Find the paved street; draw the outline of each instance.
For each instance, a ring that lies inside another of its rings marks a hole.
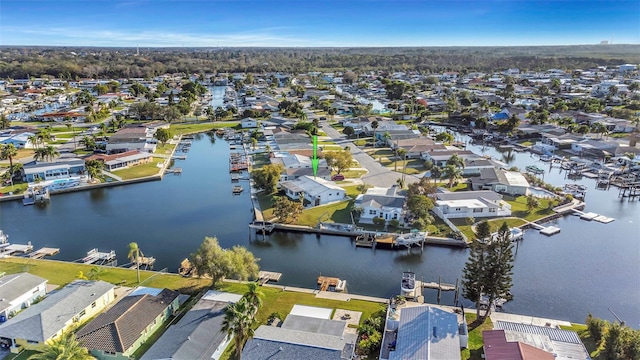
[[[395,184],[398,179],[403,175],[383,166],[366,153],[359,148],[352,142],[346,139],[345,135],[341,134],[327,123],[323,123],[321,126],[322,130],[338,144],[343,148],[349,146],[355,160],[359,162],[361,167],[367,169],[368,173],[362,177],[364,183],[382,187],[389,187]],[[413,175],[405,175],[405,185],[419,181],[419,178]]]

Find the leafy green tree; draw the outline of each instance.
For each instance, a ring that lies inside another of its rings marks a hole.
[[[345,126],[343,130],[343,134],[344,134],[349,138],[351,138],[355,133],[355,131],[353,127],[349,126]]]
[[[458,168],[463,169],[464,169],[465,166],[464,159],[460,157],[457,153],[455,153],[447,160],[446,165],[452,165]]]
[[[455,182],[461,179],[462,179],[462,171],[457,167],[453,165],[446,165],[443,171],[443,175],[447,178],[449,182],[448,183],[449,188],[451,188]]]
[[[85,167],[87,170],[88,175],[89,175],[92,180],[99,176],[102,172],[105,166],[104,162],[100,160],[96,159],[94,160],[89,160],[85,162]]]
[[[411,213],[420,218],[425,218],[429,216],[429,212],[434,206],[433,202],[428,196],[417,194],[419,195],[414,195],[410,197],[407,202],[407,207]]]
[[[4,160],[8,159],[10,164],[10,170],[13,171],[13,158],[17,156],[18,155],[18,151],[14,144],[0,144],[0,160]],[[13,178],[13,173],[11,175]]]
[[[154,138],[155,138],[162,143],[162,145],[166,144],[166,143],[172,136],[170,130],[171,129],[162,128],[158,128],[154,134]]]
[[[484,270],[485,278],[485,282],[483,289],[488,298],[489,305],[483,319],[490,315],[493,302],[499,298],[507,297],[513,285],[512,280],[513,270],[513,243],[510,238],[510,229],[506,222],[503,222],[495,237],[487,247],[488,251],[487,256],[486,266]]]
[[[393,81],[385,85],[386,94],[389,100],[401,100],[405,92],[412,87],[408,83],[401,81]]]
[[[280,179],[280,175],[284,169],[281,164],[268,164],[256,170],[253,173],[253,179],[257,187],[265,190],[270,193],[275,191],[277,184]]]
[[[328,151],[324,153],[324,157],[327,163],[327,165],[333,169],[339,174],[344,170],[350,168],[353,162],[353,157],[351,153],[348,149],[344,149],[339,151]]]
[[[451,143],[455,139],[453,134],[445,131],[438,134],[434,137],[434,140],[444,143]]]
[[[90,356],[88,349],[82,346],[76,339],[74,333],[66,333],[61,336],[41,346],[37,349],[38,353],[30,356],[29,359],[38,360],[85,360],[96,359],[91,354]]]
[[[240,280],[246,280],[253,277],[257,277],[259,268],[257,264],[258,259],[255,258],[252,253],[242,246],[235,246],[229,250],[222,249],[216,237],[206,237],[195,253],[191,254],[190,260],[198,276],[206,276],[211,278],[213,289],[224,277],[234,277]]]
[[[301,197],[299,201],[293,201],[284,196],[274,197],[274,208],[273,215],[277,217],[281,222],[286,223],[292,222],[296,221],[299,216],[303,210],[303,198]]]
[[[533,195],[531,194],[526,197],[526,205],[529,212],[530,212],[539,206],[539,200]]]
[[[11,123],[7,116],[3,114],[1,114],[0,117],[0,130],[2,130],[6,129],[11,126]]]
[[[377,142],[376,131],[379,126],[379,122],[376,120],[375,120],[371,122],[371,127],[373,130],[373,139],[374,149]]]
[[[598,318],[593,317],[592,314],[588,314],[586,321],[587,328],[589,332],[592,339],[598,344],[602,341],[603,338],[606,331],[607,323],[605,320]]]
[[[89,151],[93,150],[97,148],[97,144],[95,139],[94,137],[89,135],[86,135],[81,139],[78,141],[84,146],[85,150]]]
[[[242,352],[245,342],[253,336],[254,330],[253,330],[255,321],[253,315],[254,311],[252,306],[244,296],[238,302],[229,304],[226,309],[222,325],[221,331],[225,333],[230,337],[233,336],[236,359],[241,360]]]
[[[260,289],[260,285],[256,282],[248,282],[248,291],[242,296],[247,299],[247,302],[257,310],[262,306],[263,302],[263,298],[265,297],[264,293]]]

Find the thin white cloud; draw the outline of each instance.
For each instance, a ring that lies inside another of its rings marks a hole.
[[[21,39],[30,38],[44,45],[49,44],[60,45],[126,46],[173,47],[186,46],[193,47],[224,46],[228,47],[243,46],[313,46],[309,40],[281,34],[276,34],[287,28],[269,28],[243,32],[214,34],[198,33],[185,33],[154,31],[143,31],[139,32],[111,30],[92,30],[80,28],[55,28],[39,29],[31,27],[6,27],[3,31],[5,35],[5,41],[9,43],[13,42],[11,38]]]

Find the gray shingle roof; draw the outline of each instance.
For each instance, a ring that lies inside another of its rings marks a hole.
[[[288,343],[254,338],[249,340],[246,344],[242,353],[242,359],[247,360],[299,360],[303,359],[326,360],[341,360],[342,350],[332,350],[293,344]]]
[[[228,302],[200,299],[181,319],[177,324],[171,326],[167,330],[141,358],[141,360],[168,359],[186,360],[203,359],[210,359],[218,346],[224,341],[226,334],[221,331],[224,312]]]
[[[25,339],[42,342],[47,340],[64,328],[66,323],[80,312],[106,293],[114,288],[114,285],[101,281],[76,280],[63,288],[49,295],[42,301],[25,310],[9,321],[0,325],[0,337]]]
[[[41,284],[47,282],[46,279],[24,272],[26,273],[20,273],[3,276],[0,280],[0,312],[3,311],[11,306],[13,301],[27,292],[32,290]]]
[[[108,310],[97,317],[76,333],[78,341],[90,350],[94,349],[111,352],[125,353],[140,337],[142,333],[147,326],[170,306],[173,301],[179,296],[178,292],[164,288],[157,296],[147,294],[143,295],[125,297]]]
[[[403,197],[392,196],[376,195],[368,195],[366,194],[362,196],[362,204],[363,206],[372,201],[370,206],[375,207],[385,207],[402,208],[405,202],[405,198]],[[375,206],[376,203],[380,206]]]

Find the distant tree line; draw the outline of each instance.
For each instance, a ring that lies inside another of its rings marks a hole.
[[[135,49],[127,48],[16,47],[1,47],[3,56],[0,62],[0,78],[21,78],[46,75],[69,79],[89,77],[126,78],[150,78],[161,74],[180,72],[187,73],[232,72],[262,73],[269,72],[300,73],[316,71],[352,70],[357,73],[370,70],[399,71],[415,70],[426,74],[447,71],[469,72],[474,71],[492,71],[510,68],[518,68],[525,71],[532,70],[590,68],[600,65],[616,65],[640,62],[640,45],[582,45],[576,46],[501,47],[426,47],[404,48],[233,48],[226,49],[186,48],[161,48],[145,49],[140,56],[135,56]],[[347,80],[354,81],[352,74]]]

